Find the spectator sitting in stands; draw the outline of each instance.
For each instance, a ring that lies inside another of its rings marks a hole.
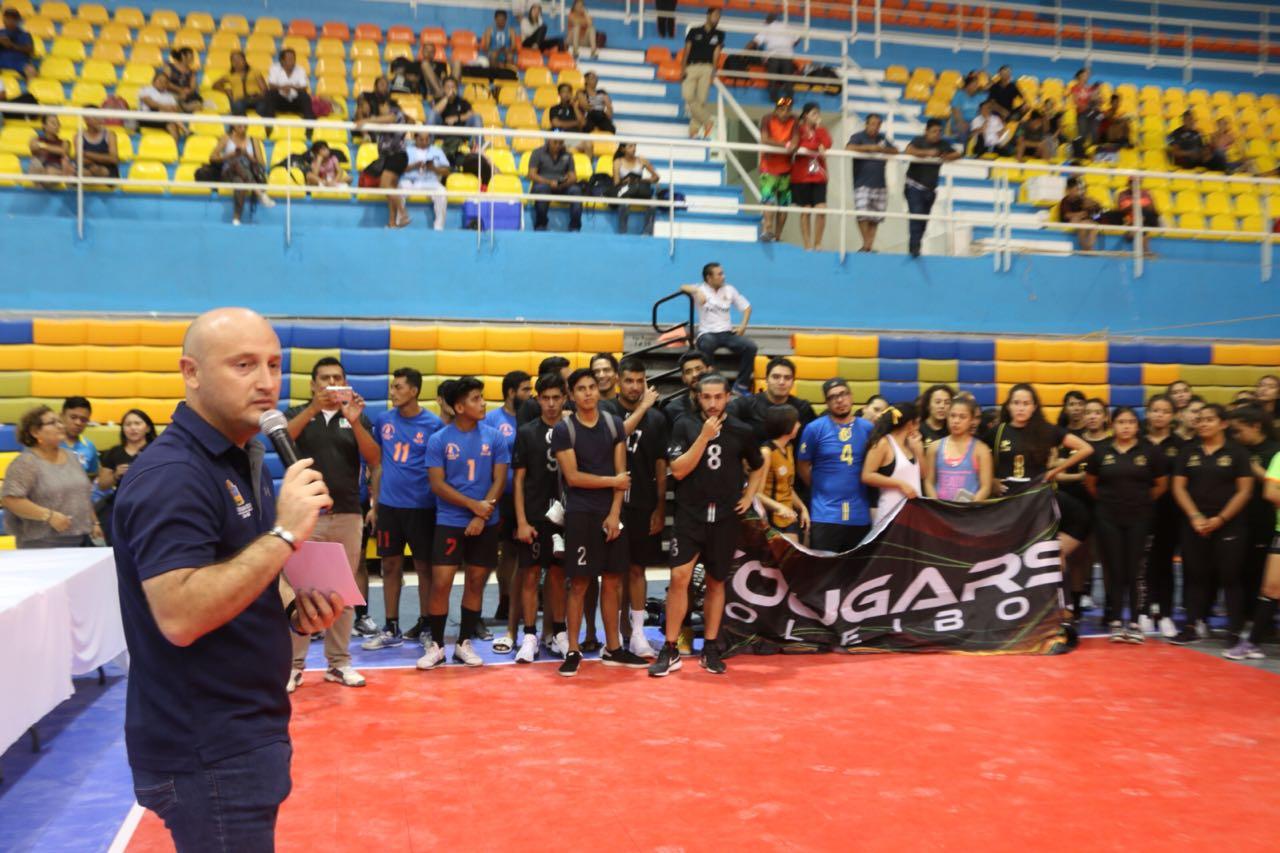
[[[344,165],[345,161],[325,141],[315,141],[305,156],[305,179],[308,186],[330,187],[347,186],[350,180]]]
[[[373,133],[380,156],[365,169],[366,173],[378,178],[380,189],[397,189],[408,164],[405,133],[397,131],[379,131]],[[386,227],[396,229],[406,227],[410,222],[404,196],[389,194],[387,198],[388,212],[388,223]],[[363,123],[389,125],[406,123],[406,116],[395,100],[388,100],[380,114],[369,116]],[[362,127],[362,122],[356,122],[357,129]]]
[[[963,86],[953,96],[950,112],[950,136],[959,139],[968,139],[971,131],[970,124],[978,115],[980,107],[990,97],[981,89],[981,79],[978,71],[971,71],[966,75]]]
[[[267,76],[268,91],[259,108],[260,115],[270,117],[282,112],[296,113],[307,119],[315,119],[310,92],[308,74],[296,63],[296,52],[290,48],[284,48],[278,55],[278,61],[271,66]],[[306,134],[310,137],[310,128]]]
[[[585,122],[583,128],[583,132],[590,133],[596,130],[602,130],[611,134],[617,132],[613,120],[613,106],[611,98],[606,90],[598,88],[598,73],[589,70],[584,77],[584,87],[583,92],[586,96]]]
[[[428,124],[452,126],[483,127],[483,121],[473,110],[472,105],[459,94],[458,80],[452,77],[446,77],[442,83],[442,96],[432,104],[432,111],[428,118]]]
[[[1055,150],[1057,143],[1066,141],[1062,135],[1063,110],[1052,98],[1046,97],[1041,100],[1038,108],[1045,121],[1046,130],[1055,139]]]
[[[560,101],[548,109],[548,122],[553,129],[569,132],[580,132],[585,124],[585,114],[586,99],[582,98],[575,104],[571,85],[567,83],[560,83],[557,88]]]
[[[724,271],[720,263],[710,262],[702,268],[702,283],[695,285],[684,285],[679,289],[693,298],[697,308],[697,329],[696,346],[706,357],[709,367],[713,367],[716,349],[725,348],[739,357],[738,371],[732,390],[741,395],[749,395],[754,391],[752,379],[757,345],[745,335],[751,315],[751,304],[735,287],[726,284]],[[735,307],[741,313],[742,319],[736,328],[732,325],[731,312]]]
[[[418,59],[401,56],[395,58],[389,63],[387,76],[390,93],[414,95],[420,98],[426,94],[422,63]]]
[[[1059,204],[1059,220],[1065,223],[1092,223],[1097,220],[1101,212],[1100,204],[1085,194],[1081,177],[1071,175],[1066,182],[1066,192]],[[1071,232],[1074,236],[1078,247],[1081,251],[1093,251],[1098,232],[1090,229],[1075,229]]]
[[[450,173],[450,163],[443,150],[435,144],[430,133],[421,132],[414,134],[413,141],[406,148],[407,164],[399,186],[424,192],[431,197],[434,210],[434,231],[444,231],[447,203],[445,188],[442,182]]]
[[[1167,154],[1170,162],[1180,169],[1192,169],[1203,167],[1213,170],[1225,171],[1225,164],[1219,154],[1206,141],[1197,129],[1195,118],[1191,110],[1187,110],[1182,116],[1182,124],[1169,135],[1167,142]]]
[[[95,516],[91,499],[92,486],[75,454],[63,446],[65,431],[62,420],[47,406],[39,406],[26,412],[17,425],[17,438],[26,449],[8,467],[0,494],[0,502],[6,513],[6,523],[18,549],[90,546],[92,537],[101,538],[101,531]]]
[[[84,118],[85,126],[80,133],[78,142],[84,165],[84,173],[89,176],[107,178],[119,178],[118,166],[119,162],[115,133],[107,131],[101,120],[92,114],[86,114]]]
[[[476,151],[472,151],[460,157],[455,163],[456,171],[462,174],[470,174],[476,176],[480,183],[482,189],[486,188],[497,171],[487,156]]]
[[[1024,108],[1024,99],[1019,89],[1012,79],[1011,68],[1007,65],[1003,65],[999,70],[988,86],[988,97],[995,101],[995,111],[1007,122],[1015,120],[1020,116]]]
[[[535,2],[530,5],[525,13],[520,19],[520,27],[521,43],[523,47],[541,51],[556,50],[563,50],[565,40],[561,37],[547,38],[547,25],[542,13],[540,4]]]
[[[1011,152],[1009,136],[1005,122],[996,111],[994,101],[988,98],[979,106],[979,113],[969,124],[969,140],[973,157],[978,157],[989,153],[1007,157]]]
[[[1132,148],[1131,120],[1121,112],[1121,103],[1119,95],[1113,95],[1108,108],[1100,120],[1098,130],[1098,150],[1104,152],[1113,153],[1123,148]]]
[[[266,92],[266,84],[261,74],[251,69],[243,51],[237,50],[230,53],[230,70],[213,84],[213,89],[226,95],[230,102],[232,115],[244,116],[250,108],[255,108]]]
[[[1017,159],[1022,162],[1031,157],[1046,160],[1052,160],[1056,152],[1056,138],[1049,130],[1042,114],[1036,110],[1031,110],[1020,123],[1015,135],[1015,151]]]
[[[504,9],[495,10],[493,25],[486,29],[481,38],[479,46],[481,57],[487,61],[488,68],[496,68],[516,65],[518,41],[514,32],[508,25],[508,14]]]
[[[615,194],[618,198],[650,199],[654,198],[654,186],[659,182],[659,174],[648,159],[638,156],[635,143],[622,143],[618,147],[614,156],[612,177],[614,182]],[[627,233],[627,225],[630,209],[628,204],[617,205],[617,224],[619,233]],[[657,206],[644,206],[645,219],[642,233],[652,235]]]
[[[210,163],[220,168],[220,179],[225,182],[245,184],[266,184],[266,161],[261,142],[248,136],[246,125],[233,125],[219,140],[212,153]],[[252,196],[266,208],[275,207],[275,202],[262,190],[254,192],[238,189],[233,192],[233,225],[240,226],[245,201]]]
[[[366,120],[372,116],[381,114],[385,111],[390,99],[390,91],[389,82],[385,76],[379,76],[374,81],[373,89],[362,93],[357,97],[355,122]],[[434,123],[431,116],[427,116],[429,123]]]
[[[592,18],[586,8],[584,0],[574,0],[567,17],[567,43],[576,61],[579,56],[581,48],[585,46],[590,49],[592,60],[598,57],[597,37]]]
[[[182,111],[190,113],[203,109],[203,99],[197,90],[195,73],[193,69],[195,60],[194,50],[190,46],[171,50],[169,59],[164,67],[164,73],[168,77],[171,91],[175,96]]]
[[[1255,171],[1251,161],[1246,155],[1243,146],[1227,118],[1219,118],[1212,142],[1214,157],[1222,164],[1224,172],[1233,173],[1244,170],[1250,172]]]
[[[23,29],[21,13],[15,8],[6,8],[3,13],[4,28],[0,30],[0,70],[13,70],[28,79],[36,78],[37,72],[33,60],[35,53],[33,37]]]
[[[44,115],[42,119],[41,130],[31,138],[28,146],[31,156],[27,168],[27,173],[33,175],[47,175],[70,176],[75,174],[74,150],[70,142],[59,137],[60,121],[57,115]],[[49,189],[61,188],[62,184],[40,183],[41,187]]]
[[[1125,188],[1118,193],[1115,200],[1116,206],[1114,210],[1104,212],[1099,221],[1109,224],[1133,226],[1134,222],[1133,209],[1134,205],[1132,184],[1126,184]],[[1140,185],[1139,205],[1141,209],[1142,225],[1144,229],[1154,229],[1160,226],[1160,215],[1148,190]],[[1151,234],[1149,230],[1144,235],[1144,251],[1149,256],[1153,255],[1150,245]],[[1134,232],[1125,232],[1125,241],[1132,243],[1134,239]]]
[[[767,74],[792,76],[796,75],[796,67],[793,55],[798,40],[776,13],[771,12],[766,15],[765,26],[746,46],[746,50],[758,51],[765,54],[764,66]],[[770,102],[776,103],[779,98],[793,98],[794,84],[790,81],[780,81],[771,79],[766,82]]]
[[[164,71],[157,71],[150,86],[142,88],[137,95],[140,112],[165,112],[176,113],[181,111],[177,97],[171,90],[169,79]],[[166,130],[176,141],[180,141],[188,132],[187,127],[179,122],[160,120],[142,120],[138,122],[140,127]]]
[[[530,158],[528,173],[532,193],[539,194],[567,195],[573,197],[580,197],[582,192],[574,166],[574,158],[565,148],[563,140],[551,137],[542,147],[535,150]],[[535,212],[534,231],[546,231],[550,202],[543,200],[534,203]],[[582,204],[570,202],[569,231],[580,231]]]

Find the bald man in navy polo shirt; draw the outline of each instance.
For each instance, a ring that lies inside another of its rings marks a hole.
[[[304,459],[289,468],[276,498],[257,435],[260,414],[276,406],[281,382],[281,347],[269,322],[248,309],[226,308],[202,314],[188,328],[180,361],[186,392],[167,429],[130,468],[118,491],[113,519],[116,563],[124,628],[130,656],[125,732],[137,801],[162,817],[179,851],[272,851],[278,808],[290,791],[289,701],[285,687],[291,659],[290,632],[309,633],[327,629],[344,607],[339,595],[300,589],[286,608],[278,583],[279,572],[296,547],[310,536],[320,513],[332,504],[321,475]]]

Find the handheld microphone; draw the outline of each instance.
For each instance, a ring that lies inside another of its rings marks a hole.
[[[298,461],[299,457],[296,446],[287,429],[288,422],[282,412],[271,408],[260,415],[260,429],[271,441],[284,467],[287,468]]]

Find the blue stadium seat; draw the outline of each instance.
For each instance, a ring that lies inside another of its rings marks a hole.
[[[291,351],[288,344],[282,343],[282,360],[281,371],[282,375],[286,376],[290,373],[291,359]],[[279,334],[279,327],[277,327],[277,331]]]
[[[352,386],[358,394],[370,402],[375,401],[386,401],[388,394],[388,382],[385,373],[374,376],[360,376],[348,374],[348,384]]]
[[[33,343],[33,325],[31,319],[13,319],[11,320],[0,320],[0,344],[28,344]]]
[[[293,338],[292,336],[293,324],[288,322],[281,322],[277,321],[272,324],[280,341],[281,347],[286,351],[286,357],[289,348],[293,346]]]
[[[979,361],[992,362],[995,358],[995,341],[991,339],[960,339],[957,343],[957,357],[963,361]]]
[[[291,346],[296,348],[319,349],[339,348],[340,325],[331,323],[293,323]]]
[[[927,338],[919,342],[919,357],[923,359],[936,360],[950,360],[960,358],[959,351],[959,341],[955,339],[938,338],[934,339]]]
[[[269,449],[264,455],[264,465],[269,472],[272,478],[277,481],[283,477],[284,473],[284,466],[276,453]]]
[[[390,331],[389,324],[368,324],[343,323],[340,330],[338,346],[344,350],[385,350],[389,348],[390,338]],[[348,370],[355,370],[348,366]]]
[[[339,357],[348,374],[364,375],[368,376],[377,375],[385,378],[389,372],[389,354],[387,349],[357,347],[352,349],[341,349]]]
[[[892,403],[904,401],[914,401],[919,395],[920,390],[917,382],[900,382],[880,381],[880,394]],[[880,363],[883,367],[884,360]]]
[[[879,377],[882,382],[899,383],[905,383],[918,381],[918,359],[891,359],[882,357],[879,362]]]
[[[1108,349],[1108,361],[1112,364],[1140,364],[1146,360],[1147,345],[1135,343],[1121,343],[1111,342]]]
[[[15,425],[0,425],[0,452],[5,452],[20,451],[24,449],[16,439]]]
[[[881,336],[879,340],[879,358],[884,359],[915,359],[920,357],[920,340],[916,338],[893,337]]]
[[[1113,386],[1125,386],[1134,385],[1139,386],[1143,385],[1142,364],[1121,364],[1111,363],[1108,369],[1108,382]]]
[[[961,360],[958,365],[958,382],[963,383],[995,383],[995,365],[993,360]]]
[[[1111,385],[1110,390],[1110,402],[1112,406],[1142,406],[1145,402],[1144,396],[1145,390],[1142,385]]]
[[[995,385],[990,383],[969,383],[961,382],[960,387],[960,391],[965,391],[973,395],[980,406],[985,407],[995,406],[997,403],[997,390]]]
[[[1149,363],[1177,364],[1188,365],[1206,365],[1212,363],[1212,344],[1152,344],[1145,344],[1145,361]]]

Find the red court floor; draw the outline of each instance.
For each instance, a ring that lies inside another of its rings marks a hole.
[[[1280,678],[1158,641],[1137,648],[1087,640],[1076,653],[1055,657],[909,655],[735,658],[726,677],[712,677],[687,658],[683,671],[664,680],[588,663],[574,680],[559,678],[552,664],[433,671],[368,670],[369,688],[353,690],[321,683],[316,672],[295,695],[294,793],[280,814],[280,850],[490,851],[593,850],[937,850],[1223,849],[1235,852],[1280,849]],[[161,823],[148,812],[128,848],[134,852],[171,849]]]

